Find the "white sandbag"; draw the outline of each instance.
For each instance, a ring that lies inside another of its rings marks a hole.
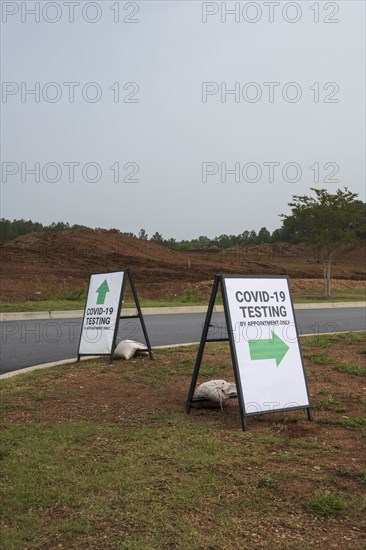
[[[146,345],[132,340],[121,340],[114,350],[114,358],[121,358],[127,360],[133,357],[138,351],[143,349],[146,350]]]
[[[227,404],[230,397],[237,396],[237,393],[235,384],[226,382],[225,380],[211,380],[204,383],[197,387],[194,393],[194,398],[204,398],[214,402],[220,404],[221,406]]]

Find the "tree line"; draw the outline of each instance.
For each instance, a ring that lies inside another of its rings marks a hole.
[[[277,229],[271,234],[267,227],[263,227],[257,232],[254,230],[246,230],[237,235],[231,234],[223,234],[214,238],[203,236],[189,240],[177,240],[173,238],[164,238],[161,233],[157,232],[150,236],[143,227],[137,234],[130,232],[124,232],[123,234],[143,240],[154,242],[164,246],[178,250],[220,250],[237,246],[242,246],[269,243],[284,240],[290,241],[286,235],[282,235],[281,229]],[[12,221],[1,217],[0,222],[0,240],[13,240],[19,236],[34,232],[47,231],[61,231],[88,228],[85,226],[76,224],[72,225],[62,222],[54,222],[49,225],[22,219]]]
[[[164,238],[162,234],[157,231],[151,236],[142,227],[137,235],[131,232],[124,232],[125,235],[153,242],[177,250],[197,250],[216,251],[230,248],[279,242],[295,243],[309,242],[311,237],[319,237],[320,225],[324,225],[321,233],[332,239],[335,227],[342,229],[343,241],[349,240],[347,235],[351,234],[360,238],[366,238],[366,203],[357,200],[357,195],[345,189],[345,191],[338,190],[335,194],[331,194],[324,190],[311,189],[315,192],[316,198],[305,196],[293,196],[293,200],[289,205],[293,212],[289,215],[282,215],[282,226],[271,233],[266,227],[262,227],[258,232],[254,230],[246,230],[237,235],[231,234],[223,234],[213,238],[203,235],[190,240],[177,240],[173,238]],[[21,235],[33,232],[46,231],[61,231],[87,228],[86,226],[61,222],[54,222],[49,225],[22,219],[11,221],[1,217],[0,222],[0,240],[11,240]]]
[[[86,228],[86,226],[76,224],[72,225],[62,222],[53,222],[49,225],[44,225],[41,223],[23,219],[11,221],[2,217],[0,220],[0,240],[13,240],[19,236],[34,232],[47,231],[62,231],[66,230]]]
[[[299,195],[294,195],[290,203],[291,211],[289,215],[281,214],[282,226],[271,234],[266,227],[262,227],[257,234],[255,230],[245,231],[238,235],[229,235],[223,234],[212,239],[202,235],[196,239],[177,241],[173,238],[165,239],[159,232],[155,232],[150,239],[145,229],[141,228],[137,236],[132,233],[123,233],[129,236],[136,237],[142,240],[148,240],[178,250],[220,250],[239,246],[256,245],[281,241],[291,243],[307,243],[317,254],[323,265],[324,291],[326,298],[331,296],[331,264],[338,249],[345,244],[350,243],[357,238],[366,238],[366,204],[359,200],[357,194],[353,193],[346,188],[337,191],[333,194],[324,189],[311,188],[315,196]],[[0,240],[9,240],[33,231],[61,231],[86,227],[59,222],[44,227],[41,223],[23,220],[7,220],[3,218],[0,221]]]

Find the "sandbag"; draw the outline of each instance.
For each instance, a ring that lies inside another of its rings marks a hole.
[[[114,350],[114,358],[121,358],[127,360],[133,357],[138,354],[139,350],[146,350],[146,345],[132,340],[121,340]]]
[[[229,398],[237,396],[236,385],[225,381],[226,380],[211,380],[203,383],[197,387],[194,393],[194,398],[202,398],[207,399],[220,405],[221,406],[227,405]]]

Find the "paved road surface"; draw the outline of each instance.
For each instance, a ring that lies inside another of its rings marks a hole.
[[[67,359],[76,357],[78,348],[81,326],[81,319],[55,319],[51,320],[13,321],[4,321],[0,323],[1,340],[0,357],[0,374],[10,372],[34,365]],[[162,345],[196,342],[200,340],[205,314],[201,313],[184,314],[146,315],[145,321],[152,347]],[[295,312],[298,328],[300,334],[315,334],[362,330],[366,330],[366,316],[364,308],[352,308],[299,310]],[[119,338],[124,339],[128,338],[144,342],[143,335],[137,319],[130,320],[122,319],[120,325]],[[212,320],[213,324],[210,335],[214,337],[226,337],[226,327],[223,313],[214,313]],[[287,337],[291,339],[295,336],[291,327]]]

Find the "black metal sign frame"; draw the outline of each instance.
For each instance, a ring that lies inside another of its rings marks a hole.
[[[133,278],[130,269],[127,269],[119,271],[124,273],[118,304],[120,312],[122,313],[123,305],[123,299],[125,288],[126,278],[128,278],[130,285],[137,312],[137,315],[118,315],[115,324],[112,342],[111,353],[100,353],[94,355],[98,356],[110,356],[110,362],[113,362],[113,358],[119,326],[119,321],[122,319],[139,319],[140,321],[146,344],[146,349],[139,350],[150,354],[149,355],[150,359],[154,359],[152,350],[139,300]],[[78,350],[80,350],[80,346],[83,332],[83,329],[86,312],[86,306],[85,306],[80,337]],[[78,351],[77,362],[79,362],[81,356],[93,356],[93,354],[87,353],[79,353]],[[88,295],[90,285],[91,277],[90,277],[87,294]],[[97,275],[98,273],[92,274]]]
[[[295,323],[297,341],[299,346],[300,355],[305,384],[308,400],[308,405],[298,406],[272,410],[265,410],[260,412],[246,412],[239,367],[234,340],[234,334],[232,325],[226,288],[224,281],[229,278],[246,279],[250,278],[285,279],[289,280],[287,276],[257,276],[235,275],[215,275],[212,289],[197,355],[191,382],[186,403],[186,410],[189,414],[193,403],[197,400],[193,397],[196,386],[206,343],[213,342],[229,342],[232,363],[237,392],[242,427],[243,431],[247,431],[247,424],[246,420],[248,416],[260,415],[265,414],[287,412],[295,410],[307,410],[307,417],[309,421],[313,420],[311,408],[311,404],[305,372],[303,358],[301,348],[299,342],[299,334]],[[220,287],[228,335],[226,338],[208,338],[209,330],[211,326],[211,320],[217,294]],[[294,310],[289,285],[288,286],[289,294],[292,310],[292,314],[294,319]]]

